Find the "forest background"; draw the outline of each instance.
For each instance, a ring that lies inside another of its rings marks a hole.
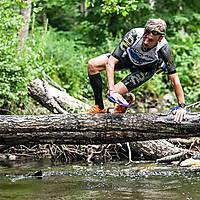
[[[87,63],[90,58],[97,56],[101,54],[113,51],[120,41],[122,36],[130,29],[136,27],[144,27],[148,18],[161,18],[165,20],[167,24],[167,39],[172,49],[177,69],[185,94],[186,100],[186,104],[194,103],[200,100],[200,15],[200,5],[197,0],[97,0],[89,0],[85,1],[71,0],[0,0],[0,6],[0,104],[0,114],[35,114],[39,112],[34,108],[34,103],[28,96],[28,86],[31,81],[38,78],[42,78],[42,72],[48,74],[52,79],[63,87],[72,96],[92,105],[93,103],[93,96],[87,75]],[[177,103],[170,83],[167,74],[161,73],[134,91],[137,99],[136,107],[137,111],[146,112],[152,107],[158,108],[158,110],[169,109]],[[115,77],[116,81],[120,80],[129,72],[117,72]],[[105,73],[103,73],[103,80],[105,85],[104,95],[106,91]]]

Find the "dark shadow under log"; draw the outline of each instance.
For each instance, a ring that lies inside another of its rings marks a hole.
[[[42,115],[34,116],[0,116],[0,145],[35,144],[45,144],[49,143],[62,144],[108,144],[129,142],[150,140],[172,138],[183,138],[200,136],[200,113],[187,114],[187,120],[179,124],[178,124],[173,121],[173,116],[169,115],[155,114],[125,114],[71,114],[61,115],[59,114],[46,116]]]

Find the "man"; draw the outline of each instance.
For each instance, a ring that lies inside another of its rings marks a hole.
[[[125,111],[124,107],[128,107],[129,102],[124,99],[122,95],[126,94],[138,87],[149,79],[159,70],[161,65],[166,67],[170,79],[175,91],[179,107],[176,111],[175,117],[175,121],[180,122],[185,118],[186,113],[184,101],[184,94],[175,67],[172,56],[171,51],[165,38],[166,24],[164,20],[160,19],[149,19],[146,23],[145,28],[139,28],[131,29],[122,39],[120,43],[111,54],[104,54],[90,60],[88,64],[88,73],[91,85],[94,93],[95,101],[95,106],[92,106],[88,111],[88,113],[103,113],[105,112],[102,95],[102,82],[100,73],[102,70],[106,70],[107,79],[108,95],[109,100],[116,103],[115,112]],[[116,84],[114,82],[114,70],[128,69],[132,72],[120,82]]]

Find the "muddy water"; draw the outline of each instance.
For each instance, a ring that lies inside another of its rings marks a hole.
[[[35,200],[39,199],[50,200],[56,199],[61,200],[84,199],[109,199],[113,200],[118,199],[124,199],[143,200],[148,199],[153,200],[168,199],[181,200],[200,199],[200,169],[196,168],[181,168],[170,166],[160,165],[153,163],[134,163],[127,166],[126,163],[119,163],[101,164],[90,166],[80,163],[64,165],[57,164],[53,166],[51,163],[42,161],[43,162],[10,163],[0,163],[0,200],[5,200],[9,199],[16,200]],[[39,169],[43,172],[42,177],[31,176]]]

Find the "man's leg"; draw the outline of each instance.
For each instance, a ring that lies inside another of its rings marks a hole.
[[[122,95],[128,93],[129,92],[127,88],[124,84],[123,82],[117,82],[119,83],[115,84],[115,91],[120,94]]]
[[[118,82],[115,86],[115,91],[121,95],[124,95],[120,97],[122,98],[120,99],[124,99],[127,103],[129,105],[130,105],[134,104],[135,100],[135,95],[129,92],[127,88],[124,84],[123,82]],[[128,108],[129,107],[125,107],[121,105],[117,104],[114,109],[114,112],[117,113],[125,113]]]
[[[108,59],[108,58],[107,54],[104,54],[97,57],[91,59],[88,63],[88,74],[91,86],[93,90],[95,101],[95,105],[98,105],[101,110],[104,109],[103,99],[102,92],[102,81],[100,73],[103,70],[105,70],[105,66]]]
[[[128,92],[129,92],[138,87],[150,79],[154,74],[154,70],[148,71],[144,72],[146,71],[138,71],[140,70],[133,72],[124,78],[121,82],[122,82],[122,84],[121,88],[124,84],[124,88],[125,86]],[[124,90],[121,89],[122,93]]]
[[[132,91],[133,89],[138,87],[143,84],[143,83],[147,81],[154,75],[154,71],[147,72],[137,71],[130,74],[126,77],[120,82],[115,85],[115,91],[120,94],[123,95],[123,94],[127,94],[127,93]],[[125,98],[128,103],[131,104],[135,101],[135,97],[133,94],[129,93]],[[123,106],[119,105],[118,104],[115,108],[115,112],[119,112],[123,113],[126,112],[127,108]],[[122,96],[118,98],[121,99],[119,98],[123,99],[123,97]]]

